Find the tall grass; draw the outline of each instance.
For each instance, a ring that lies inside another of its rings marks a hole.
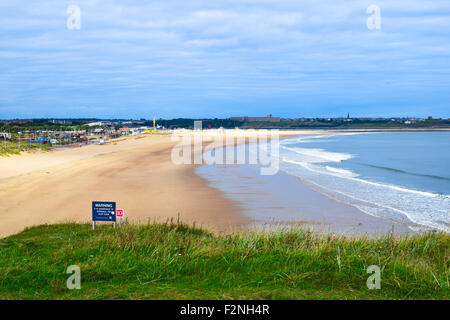
[[[377,299],[449,299],[449,236],[440,232],[400,238],[389,236],[377,239],[322,236],[307,231],[297,230],[259,233],[220,235],[178,224],[125,225],[121,228],[114,229],[109,225],[101,225],[93,232],[88,225],[63,224],[57,225],[32,227],[19,234],[0,240],[0,297],[19,299]],[[81,269],[81,290],[67,290],[65,269],[70,265],[78,265]],[[369,290],[365,284],[369,275],[366,271],[369,265],[378,265],[381,270],[381,290]]]
[[[15,154],[19,154],[22,152],[26,152],[41,151],[45,152],[49,151],[49,146],[44,144],[33,144],[27,143],[29,142],[25,140],[20,143],[17,141],[5,141],[2,139],[0,139],[0,156],[7,156]]]

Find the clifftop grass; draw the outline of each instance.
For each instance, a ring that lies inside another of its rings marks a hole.
[[[292,231],[258,234],[214,235],[205,231],[182,225],[126,225],[122,228],[112,229],[112,225],[103,225],[92,231],[90,225],[69,224],[32,227],[19,234],[0,240],[0,298],[5,299],[405,299],[449,299],[449,236],[440,232],[405,238],[354,239],[325,237],[302,231]],[[81,290],[68,290],[66,286],[66,268],[71,265],[78,265],[81,269]],[[369,275],[365,272],[369,265],[378,265],[381,270],[381,290],[369,290],[365,284]]]
[[[16,154],[20,154],[22,152],[45,152],[49,151],[49,146],[45,144],[31,144],[26,141],[22,141],[20,144],[16,141],[6,141],[6,142],[2,139],[0,137],[0,157],[3,156],[8,156]]]

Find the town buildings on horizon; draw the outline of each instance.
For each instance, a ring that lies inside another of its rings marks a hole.
[[[141,123],[155,120],[162,121],[162,120],[167,121],[178,119],[195,120],[228,120],[240,122],[272,122],[270,123],[297,121],[302,122],[319,120],[326,121],[333,121],[333,120],[350,122],[354,120],[365,121],[384,121],[388,120],[403,121],[410,123],[417,121],[432,120],[450,120],[450,118],[430,116],[426,117],[398,116],[393,117],[385,116],[374,117],[366,116],[352,116],[348,112],[346,116],[336,117],[308,117],[304,116],[294,117],[281,117],[270,114],[266,116],[233,116],[224,118],[210,117],[189,117],[169,118],[155,117],[143,118],[145,117],[132,118],[84,117],[68,117],[64,118],[56,117],[17,118],[0,118],[0,123],[24,124],[35,121],[41,120],[46,121],[51,124],[66,125],[70,125],[74,122],[89,123],[103,122],[130,123]]]

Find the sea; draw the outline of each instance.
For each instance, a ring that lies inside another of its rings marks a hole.
[[[346,133],[294,136],[280,141],[279,150],[279,173],[274,177],[258,177],[259,173],[257,165],[240,165],[202,166],[196,171],[230,198],[241,203],[243,207],[253,208],[253,215],[260,219],[276,218],[281,214],[286,216],[285,203],[298,201],[296,197],[295,189],[306,187],[336,201],[354,207],[371,216],[403,223],[417,231],[431,229],[439,230],[450,233],[450,132],[371,132],[369,133]],[[295,177],[303,186],[290,183],[283,189],[283,182],[278,181],[284,176]],[[277,188],[269,188],[271,178]],[[258,201],[265,204],[258,207]],[[250,200],[252,205],[245,205]]]

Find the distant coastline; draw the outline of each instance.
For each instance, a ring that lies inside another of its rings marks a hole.
[[[355,117],[357,118],[345,117],[311,118],[311,117],[288,118],[274,117],[270,115],[266,117],[251,117],[205,118],[144,119],[98,118],[51,118],[17,119],[0,119],[0,131],[10,130],[15,131],[21,129],[36,130],[81,129],[120,128],[137,128],[139,127],[173,129],[179,128],[194,129],[194,121],[202,121],[203,129],[212,128],[219,128],[266,129],[383,129],[450,129],[450,119],[427,117],[429,118],[405,117],[391,117],[381,118]]]

